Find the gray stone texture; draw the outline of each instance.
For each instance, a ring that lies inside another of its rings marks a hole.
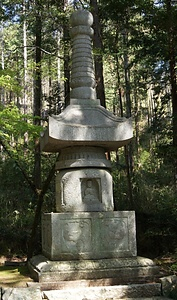
[[[136,247],[135,224],[135,216],[134,212],[129,211],[115,212],[80,212],[70,213],[47,213],[42,216],[42,244],[43,254],[51,260],[61,260],[84,259],[95,259],[119,257],[131,257],[137,255]]]
[[[48,127],[44,133],[41,139],[41,149],[46,152],[59,152],[61,149],[73,146],[85,146],[83,145],[101,147],[107,151],[117,150],[117,148],[121,147],[129,143],[133,136],[132,129],[132,123],[131,119],[119,118],[113,115],[107,111],[104,107],[98,106],[93,107],[84,105],[72,105],[72,100],[71,103],[60,115],[56,116],[49,117]]]
[[[56,170],[70,169],[81,168],[99,168],[103,169],[105,168],[110,170],[111,168],[111,162],[106,158],[104,149],[100,147],[91,147],[87,146],[81,147],[76,147],[72,146],[74,147],[65,148],[60,151],[60,154],[58,160],[56,164]]]
[[[88,147],[73,147],[61,150],[58,161],[56,165],[57,172],[56,179],[56,212],[63,212],[86,211],[113,211],[114,207],[113,202],[112,179],[110,172],[111,165],[110,161],[106,159],[104,148]]]
[[[42,296],[40,288],[35,286],[36,287],[22,288],[2,288],[1,291],[1,300],[42,300]]]
[[[71,300],[75,299],[80,300],[101,300],[112,299],[116,300],[121,299],[126,299],[130,297],[132,298],[139,297],[137,298],[144,297],[151,297],[160,296],[161,294],[161,285],[158,283],[152,283],[150,284],[135,285],[123,286],[102,287],[98,287],[82,288],[60,291],[47,291],[44,293],[45,297],[49,300]]]
[[[132,281],[132,278],[136,278],[136,280],[151,277],[158,274],[159,268],[154,264],[152,260],[145,258],[140,257],[124,258],[118,258],[94,260],[83,260],[61,261],[52,261],[41,255],[32,257],[29,263],[29,267],[31,271],[32,277],[37,281],[42,282],[73,281],[71,280],[90,279],[115,278],[120,279],[120,283],[125,282],[127,283]]]
[[[101,147],[106,151],[114,150],[128,143],[133,138],[133,131],[131,119],[117,117],[100,105],[100,101],[96,99],[95,80],[92,55],[92,42],[93,30],[91,27],[93,20],[92,14],[85,10],[80,11],[76,11],[72,14],[71,19],[72,56],[71,79],[70,105],[59,115],[49,117],[48,127],[41,140],[41,150],[49,152],[57,152],[64,148],[75,146],[92,146]]]
[[[114,207],[113,201],[112,186],[112,177],[109,171],[105,169],[100,169],[94,168],[90,169],[87,168],[83,169],[78,169],[62,170],[56,174],[56,212],[75,212],[102,211],[113,211]]]
[[[162,295],[168,297],[170,297],[174,299],[177,299],[177,276],[175,275],[172,275],[168,276],[161,278],[160,279],[162,286]]]

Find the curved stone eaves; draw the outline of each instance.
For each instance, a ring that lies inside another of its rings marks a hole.
[[[132,120],[124,118],[117,117],[110,113],[103,107],[99,105],[94,107],[90,106],[78,105],[69,105],[60,115],[56,116],[49,117],[49,121],[47,130],[44,133],[41,139],[41,150],[47,152],[59,152],[61,149],[72,146],[92,146],[101,147],[105,149],[105,151],[111,151],[116,150],[120,147],[125,145],[133,138]]]

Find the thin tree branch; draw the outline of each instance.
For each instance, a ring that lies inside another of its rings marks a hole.
[[[15,163],[21,171],[25,179],[31,188],[32,190],[35,194],[36,196],[38,193],[34,184],[30,179],[29,177],[23,168],[17,160],[13,155],[11,151],[8,148],[8,147],[2,139],[0,139],[0,143],[8,155]]]
[[[36,46],[24,46],[26,47],[22,46],[21,47],[17,47],[12,51],[9,52],[14,52],[15,53],[18,49],[22,49],[27,48],[36,49],[36,48],[40,49],[43,53],[51,55],[55,55],[56,57],[56,52],[54,51],[55,52],[50,52],[40,47]],[[58,58],[63,59],[64,59],[64,56],[57,56]]]
[[[52,178],[54,176],[55,172],[55,164],[54,164],[51,169],[43,185],[42,189],[39,194],[38,196],[34,219],[31,231],[30,239],[28,245],[28,249],[27,260],[29,260],[33,255],[35,242],[36,234],[37,230],[36,232],[37,225],[38,226],[41,214],[41,211],[44,200],[44,196],[48,188]]]

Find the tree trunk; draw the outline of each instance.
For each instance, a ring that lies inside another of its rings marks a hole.
[[[60,55],[61,39],[61,32],[62,31],[58,30],[57,35],[57,49],[58,47],[57,52],[57,84],[58,92],[61,93],[61,66]],[[60,103],[56,103],[55,106],[55,112],[56,114],[61,112],[62,106],[62,104]]]
[[[129,65],[128,48],[128,35],[126,27],[123,33],[123,42],[125,50],[124,51],[124,67],[125,85],[126,103],[126,116],[127,118],[131,117],[131,107],[130,90],[130,69]]]
[[[69,105],[70,103],[70,63],[69,46],[70,35],[69,32],[69,27],[68,20],[66,19],[64,19],[63,26],[63,30],[64,48],[64,79],[65,77],[64,85],[64,91],[65,103],[65,107]],[[66,8],[68,4],[68,2],[69,1],[65,0],[63,2],[63,10],[65,11]]]
[[[116,57],[116,65],[117,81],[117,88],[118,92],[119,102],[120,110],[119,108],[120,114],[120,116],[123,117],[123,108],[122,97],[122,93],[120,84],[120,80],[119,67],[119,62],[117,54]]]
[[[135,78],[134,80],[134,91],[133,89],[134,97],[134,102],[135,108],[134,106],[135,114],[135,119],[134,117],[135,121],[135,146],[137,158],[139,155],[139,120],[140,122],[139,106],[138,96],[137,87],[137,82]]]
[[[41,88],[41,37],[42,23],[40,9],[39,4],[41,3],[36,2],[36,26],[35,47],[35,64],[36,62],[35,72],[34,77],[35,75],[34,84],[34,107],[33,105],[34,123],[36,125],[41,125],[41,97],[42,93]],[[34,160],[35,158],[34,167],[34,181],[36,188],[40,190],[41,188],[41,156],[40,149],[39,140],[38,137],[35,141],[35,147]]]
[[[41,97],[42,93],[41,88],[41,39],[42,23],[40,11],[40,5],[39,0],[36,3],[36,24],[35,31],[36,29],[35,36],[35,60],[34,85],[34,101],[33,106],[34,124],[39,126],[41,123]],[[39,138],[36,138],[34,142],[35,143],[34,152],[34,171],[33,175],[35,188],[36,202],[36,206],[35,215],[32,227],[30,238],[28,245],[28,259],[32,257],[35,245],[35,241],[37,230],[37,225],[39,224],[39,220],[41,212],[41,208],[43,201],[43,196],[41,199],[41,154],[40,149]]]
[[[23,13],[24,17],[23,24],[23,45],[24,49],[23,53],[24,57],[24,85],[23,102],[23,106],[24,114],[28,113],[27,112],[28,103],[27,102],[28,98],[27,100],[27,44],[26,27],[26,21],[25,17],[26,13],[25,1],[23,1]]]
[[[1,67],[3,71],[4,69],[4,27],[3,22],[1,22],[1,26],[0,31],[1,29],[0,33],[1,43]],[[5,93],[4,88],[1,88],[1,102],[4,106],[5,102]]]
[[[128,24],[127,17],[125,17],[125,28],[123,34],[124,53],[124,67],[125,85],[126,105],[126,117],[129,118],[131,117],[131,106],[130,87],[130,70],[128,52],[128,37],[127,26]],[[132,146],[132,142],[129,143],[129,144],[124,147],[125,155],[125,159],[127,170],[127,177],[128,193],[129,203],[130,209],[133,209],[133,200],[132,183],[133,163]]]
[[[173,142],[174,146],[177,146],[177,91],[176,74],[175,69],[176,69],[175,50],[175,44],[174,46],[175,40],[174,36],[173,19],[173,14],[171,4],[171,0],[167,0],[166,2],[168,19],[169,20],[168,29],[168,36],[169,56],[170,74],[171,92],[172,98],[173,118]]]
[[[102,59],[103,48],[101,36],[101,26],[99,20],[98,5],[97,0],[90,0],[90,5],[94,20],[93,26],[94,32],[93,42],[93,46],[96,52],[96,55],[94,55],[95,71],[96,82],[97,84],[96,86],[97,98],[101,100],[100,101],[102,106],[106,107],[105,94],[104,82],[103,71],[103,57]]]
[[[119,106],[120,116],[123,117],[123,108],[122,97],[122,93],[120,84],[120,80],[119,65],[119,61],[118,56],[117,54],[115,58],[116,60],[116,67],[117,83],[117,89],[119,100]],[[119,149],[117,149],[116,154],[116,161],[118,165],[119,162]],[[118,112],[118,109],[117,110]]]
[[[41,191],[37,194],[37,204],[33,223],[32,228],[30,239],[28,245],[29,246],[28,249],[27,259],[29,260],[33,255],[33,254],[35,247],[35,243],[37,228],[38,227],[41,214],[41,211],[44,199],[45,193],[46,193],[50,183],[55,173],[55,164],[54,164],[51,169]]]
[[[174,24],[175,20],[174,20],[171,2],[171,0],[166,0],[166,5],[168,20],[168,27],[167,32],[168,36],[169,56],[170,75],[171,91],[172,103],[173,123],[172,122],[173,130],[173,145],[175,148],[174,154],[177,150],[177,91],[176,72],[176,66],[175,47]],[[177,155],[174,155],[175,178],[175,183],[177,187]]]

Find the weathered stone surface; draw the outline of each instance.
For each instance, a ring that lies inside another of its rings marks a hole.
[[[168,276],[161,278],[160,279],[162,286],[162,292],[163,296],[172,297],[174,299],[176,299],[177,297],[177,276],[175,275],[170,275],[172,276]]]
[[[96,168],[105,169],[105,168],[110,170],[111,168],[111,161],[106,158],[104,149],[99,147],[88,147],[84,146],[86,147],[73,147],[65,148],[60,151],[60,154],[58,160],[56,164],[56,170],[61,170],[71,168],[69,169],[82,168]]]
[[[91,259],[95,259],[119,257],[131,257],[137,255],[136,246],[135,215],[133,211],[117,211],[111,212],[95,212],[55,213],[48,213],[43,215],[42,220],[42,244],[43,254],[52,260]]]
[[[160,296],[161,294],[161,285],[157,283],[155,284],[151,284],[122,286],[103,287],[85,288],[83,289],[81,288],[62,291],[48,291],[44,292],[45,297],[49,300],[72,300],[74,299],[81,300],[85,299],[90,300],[98,300],[112,299],[116,300],[121,299],[139,297],[137,298],[144,297],[149,297]]]
[[[30,267],[32,277],[37,281],[42,282],[49,282],[53,281],[66,280],[93,279],[109,278],[111,277],[120,278],[120,282],[132,282],[132,278],[139,278],[146,277],[154,275],[158,273],[159,269],[153,262],[152,260],[140,257],[112,259],[90,260],[83,260],[61,261],[50,261],[45,256],[40,255],[32,258],[29,263],[29,269]]]
[[[1,300],[42,300],[42,296],[41,294],[40,287],[34,286],[36,287],[22,288],[2,288],[1,292],[2,296],[1,295]]]
[[[70,280],[64,281],[59,281],[53,282],[55,281],[49,282],[51,281],[44,282],[40,282],[40,285],[42,291],[54,290],[73,289],[77,288],[94,287],[99,286],[103,287],[105,286],[126,285],[127,282],[123,280],[123,279],[119,277],[120,278],[110,278],[92,279],[82,280],[84,279],[79,280],[75,280],[69,281]],[[134,277],[130,278],[128,278],[128,284],[141,284],[155,282],[159,282],[154,280],[158,278],[155,277],[157,276],[152,276],[147,278],[148,277],[142,278],[144,277],[138,278]],[[34,284],[39,284],[39,283],[33,282],[29,282],[28,281],[27,286],[34,286]]]
[[[56,174],[56,212],[89,211],[113,211],[114,207],[113,202],[112,179],[110,172],[111,165],[110,161],[106,159],[104,149],[92,147],[69,147],[71,148],[62,149],[59,156],[59,159],[56,165],[56,169],[60,171]]]
[[[131,119],[117,117],[101,106],[99,100],[96,99],[95,80],[92,55],[92,42],[93,30],[91,27],[93,18],[90,12],[83,10],[84,11],[74,12],[71,18],[72,56],[71,79],[71,90],[70,95],[71,97],[70,104],[60,115],[49,117],[48,127],[41,140],[41,150],[49,152],[59,152],[61,149],[74,146],[92,146],[101,147],[106,151],[114,150],[128,143],[133,138],[133,131]]]
[[[41,140],[41,149],[46,152],[58,152],[62,149],[67,147],[76,146],[94,146],[101,147],[107,151],[117,150],[117,148],[121,147],[129,143],[133,136],[132,125],[131,119],[122,118],[118,118],[109,113],[106,109],[100,106],[90,107],[92,106],[69,105],[61,114],[57,116],[49,117],[49,121],[47,130],[45,131]]]
[[[90,211],[94,212],[109,211],[113,211],[114,207],[113,200],[112,181],[112,177],[109,171],[105,169],[91,168],[86,168],[82,169],[78,169],[62,170],[56,174],[56,212],[86,212]]]
[[[59,172],[56,176],[56,212],[86,212],[93,211],[97,212],[106,211],[113,211],[114,208],[112,192],[112,177],[109,171],[105,170],[98,169],[92,168],[94,169],[89,169],[69,170],[63,170]]]

